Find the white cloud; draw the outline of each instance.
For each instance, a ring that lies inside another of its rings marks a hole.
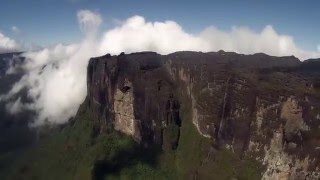
[[[19,50],[20,46],[19,45],[15,40],[11,39],[0,32],[0,53],[13,52]]]
[[[6,104],[6,109],[12,114],[16,114],[21,112],[27,108],[22,104],[20,96],[17,100],[10,102]]]
[[[147,50],[154,51],[165,54],[183,50],[205,51],[218,51],[222,49],[226,51],[232,51],[240,53],[249,54],[261,52],[276,56],[281,56],[294,55],[302,59],[313,57],[319,57],[320,54],[316,52],[303,51],[296,46],[292,37],[285,35],[278,34],[270,25],[266,26],[261,32],[256,32],[244,27],[234,27],[229,31],[222,31],[214,27],[208,27],[199,34],[195,35],[191,34],[185,32],[182,27],[173,21],[159,22],[146,22],[144,18],[140,16],[135,16],[128,19],[120,25],[104,34],[100,47],[100,52],[110,52],[114,54],[117,54],[123,51],[126,52],[131,52]]]
[[[262,52],[277,56],[294,55],[302,59],[313,57],[320,57],[320,52],[309,52],[298,48],[294,42],[293,38],[287,35],[282,35],[277,33],[272,26],[267,26],[260,32],[256,32],[244,27],[234,27],[229,31],[223,31],[213,27],[209,27],[198,34],[192,34],[185,32],[181,26],[174,21],[156,22],[146,22],[144,18],[140,16],[134,16],[120,23],[118,23],[116,27],[105,32],[102,37],[97,38],[98,29],[102,21],[101,15],[88,10],[80,10],[77,15],[81,30],[85,33],[84,39],[81,43],[68,45],[58,45],[54,47],[43,49],[39,51],[27,52],[22,55],[26,58],[26,62],[23,67],[29,72],[21,79],[3,99],[9,100],[23,88],[28,88],[28,95],[34,102],[26,104],[19,103],[19,101],[13,101],[12,106],[13,112],[23,108],[36,110],[39,113],[34,125],[41,125],[47,120],[54,123],[65,123],[70,117],[74,116],[79,106],[83,101],[86,95],[86,83],[87,65],[90,57],[102,55],[107,53],[116,54],[123,52],[129,53],[139,51],[155,51],[162,54],[167,54],[172,52],[185,50],[202,51],[213,51],[224,50],[247,54]]]
[[[33,103],[23,104],[24,108],[34,110],[36,111],[38,116],[33,125],[41,125],[47,121],[55,123],[64,123],[71,117],[75,115],[79,106],[83,101],[86,95],[86,70],[89,58],[96,55],[97,43],[95,33],[102,21],[99,15],[88,11],[79,11],[78,15],[81,28],[84,29],[85,37],[81,43],[69,45],[58,45],[54,47],[43,49],[39,51],[27,52],[22,55],[26,58],[26,62],[23,67],[28,72],[19,82],[15,84],[11,90],[3,99],[9,100],[13,98],[15,94],[26,87],[28,90],[28,97],[32,99]],[[13,102],[9,103],[8,109],[12,109],[14,110],[9,112],[16,112],[17,107],[21,108],[20,103]]]
[[[109,52],[113,54],[118,54],[122,52],[131,52],[149,50],[158,52],[162,54],[167,54],[171,52],[183,50],[207,50],[208,48],[206,43],[201,40],[201,38],[195,36],[184,32],[182,28],[176,23],[172,21],[160,22],[150,23],[152,22],[145,22],[144,18],[139,16],[135,16],[128,19],[119,26],[111,30],[106,32],[103,37],[101,42],[99,51],[102,55],[103,52]]]
[[[91,11],[87,10],[80,10],[77,14],[79,25],[80,23],[81,29],[81,30],[85,32],[86,34],[91,33],[89,34],[95,33],[98,29],[98,28],[101,24],[102,23],[102,19],[100,15]]]
[[[20,29],[16,26],[12,26],[11,29],[14,33],[20,33]]]

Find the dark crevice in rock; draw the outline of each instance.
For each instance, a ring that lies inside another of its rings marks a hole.
[[[225,121],[227,121],[227,114],[228,114],[230,110],[228,98],[229,98],[229,85],[231,77],[229,77],[226,83],[225,91],[224,93],[222,109],[221,117],[218,130],[217,138],[218,144],[223,144],[225,133],[224,135]]]
[[[127,86],[123,86],[120,90],[124,93],[125,93],[129,91],[131,87]]]

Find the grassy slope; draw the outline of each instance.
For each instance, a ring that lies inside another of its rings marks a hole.
[[[79,113],[74,124],[66,127],[42,142],[40,146],[30,149],[15,165],[10,167],[9,176],[0,179],[30,179],[34,180],[39,179],[53,180],[57,179],[61,180],[66,179],[103,179],[105,176],[109,179],[126,179],[130,178],[139,179],[166,179],[166,175],[171,173],[166,172],[166,169],[162,170],[155,162],[157,156],[155,150],[143,150],[139,145],[134,142],[132,138],[121,135],[115,132],[107,135],[103,135],[93,138],[92,121],[90,118],[90,112],[84,111]],[[113,171],[109,173],[105,171],[107,167]],[[103,164],[102,170],[101,168],[99,163]],[[4,172],[0,175],[4,176]]]
[[[218,150],[212,147],[212,145],[209,139],[204,137],[199,134],[194,126],[191,121],[191,111],[188,106],[184,106],[182,110],[183,114],[182,115],[183,120],[181,136],[180,143],[176,153],[177,157],[176,161],[177,165],[178,174],[181,179],[191,179],[195,178],[200,179],[215,179],[219,180],[236,178],[239,179],[261,179],[261,176],[259,166],[255,161],[248,159],[241,159],[236,155],[228,150],[223,148]]]
[[[160,152],[155,149],[147,149],[143,148],[134,142],[132,138],[117,133],[105,134],[97,137],[93,137],[92,119],[90,119],[90,112],[82,107],[77,116],[75,121],[42,142],[40,146],[30,149],[13,167],[8,167],[10,176],[1,178],[2,179],[30,179],[35,180],[40,179],[53,180],[74,179],[78,180],[93,179],[191,179],[196,176],[200,179],[229,179],[232,177],[236,177],[240,179],[259,179],[259,172],[256,166],[252,165],[251,161],[241,160],[232,153],[225,150],[218,151],[208,158],[208,154],[211,149],[210,140],[201,136],[197,131],[191,122],[189,109],[183,106],[182,115],[182,126],[180,139],[178,148],[175,150],[167,150],[164,152]]]

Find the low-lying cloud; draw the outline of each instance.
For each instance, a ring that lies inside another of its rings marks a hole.
[[[20,48],[19,44],[14,40],[6,36],[2,33],[0,31],[0,53],[4,53],[18,51]]]
[[[33,110],[37,112],[37,116],[33,124],[35,126],[43,124],[47,122],[52,123],[64,123],[71,117],[75,115],[79,106],[83,101],[86,95],[86,68],[90,57],[97,55],[96,51],[98,43],[97,40],[96,33],[102,21],[100,16],[92,11],[78,11],[78,20],[81,28],[85,34],[82,42],[77,44],[65,45],[60,44],[54,47],[44,49],[37,51],[23,53],[22,56],[26,58],[26,61],[22,68],[26,70],[28,73],[22,77],[20,81],[16,83],[8,94],[1,98],[8,101],[8,110],[12,113],[19,112],[25,109],[28,110]],[[33,101],[30,103],[21,103],[20,99],[13,100],[16,94],[24,89],[28,89],[28,97]]]
[[[117,23],[116,27],[106,31],[101,37],[98,34],[99,27],[102,22],[102,18],[98,13],[87,10],[80,10],[77,15],[80,28],[84,33],[84,37],[83,42],[69,45],[58,45],[54,47],[43,49],[39,51],[27,52],[22,55],[26,58],[26,63],[22,66],[28,73],[17,83],[7,95],[1,98],[9,101],[8,108],[12,113],[18,112],[24,109],[35,110],[38,115],[33,125],[41,125],[46,122],[57,123],[63,123],[75,115],[79,106],[85,98],[86,94],[86,83],[87,65],[90,57],[102,55],[107,53],[116,54],[123,52],[129,53],[139,51],[155,51],[161,54],[167,54],[172,52],[185,50],[202,51],[215,51],[222,50],[248,54],[262,52],[272,55],[279,56],[294,55],[302,59],[320,57],[320,52],[312,52],[303,50],[297,47],[292,37],[285,35],[278,34],[272,27],[268,25],[260,32],[256,32],[248,28],[240,27],[234,27],[229,31],[223,31],[213,27],[208,27],[198,34],[191,34],[186,32],[180,25],[173,21],[157,22],[147,22],[142,16],[134,16],[129,18],[121,23]],[[20,99],[13,100],[16,94],[24,88],[28,89],[28,97],[33,100],[31,103],[23,104]]]

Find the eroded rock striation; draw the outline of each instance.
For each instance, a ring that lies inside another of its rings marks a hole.
[[[210,139],[215,147],[228,149],[241,157],[251,157],[260,163],[263,170],[262,179],[320,179],[320,108],[319,61],[315,60],[300,62],[296,57],[274,57],[263,54],[245,55],[221,51],[211,53],[189,52],[179,52],[167,55],[161,55],[151,52],[144,52],[115,56],[107,55],[91,59],[88,68],[88,104],[95,117],[95,133],[101,133],[113,129],[131,136],[137,141],[147,146],[159,146],[163,149],[176,149],[179,145],[179,138],[183,120],[180,115],[188,112],[183,111],[181,107],[187,107],[191,110],[190,117],[194,126],[201,135]]]

